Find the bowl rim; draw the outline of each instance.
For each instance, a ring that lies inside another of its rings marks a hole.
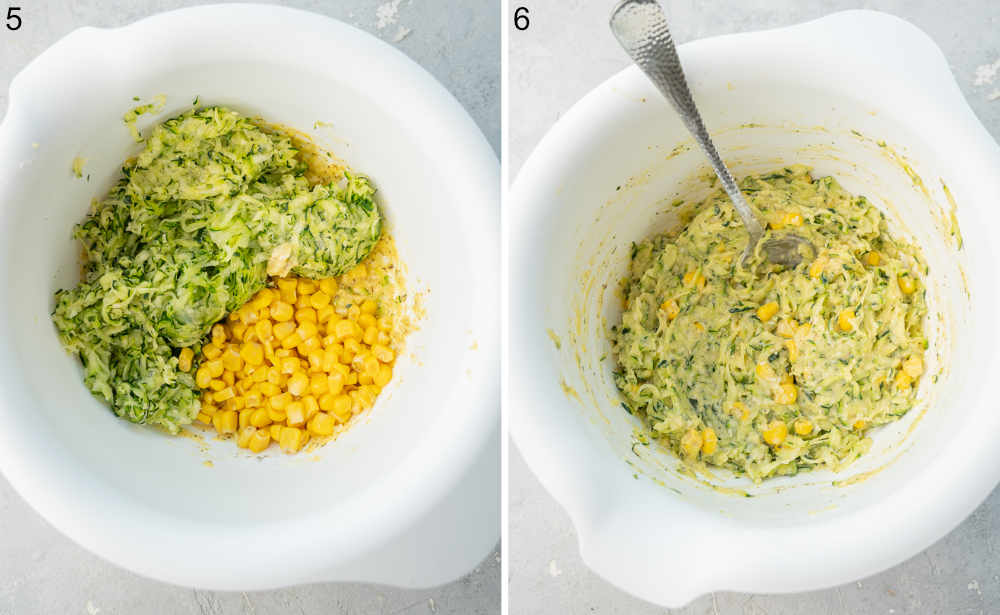
[[[668,607],[679,607],[708,592],[722,590],[776,593],[807,591],[837,585],[879,572],[916,554],[952,530],[986,498],[1000,479],[1000,470],[972,470],[971,464],[953,463],[948,471],[958,476],[959,469],[974,472],[974,477],[951,487],[947,505],[907,491],[906,497],[936,511],[934,524],[926,516],[911,524],[906,540],[873,542],[897,530],[866,531],[862,539],[839,542],[837,558],[821,570],[802,571],[802,563],[755,576],[739,576],[732,568],[693,556],[687,571],[674,566],[655,579],[632,561],[642,547],[628,535],[643,521],[641,513],[614,506],[614,484],[598,482],[601,471],[587,456],[592,440],[577,432],[569,433],[564,416],[555,416],[551,407],[574,405],[558,391],[558,382],[539,383],[539,374],[549,375],[546,339],[532,291],[520,292],[513,286],[510,297],[510,429],[512,438],[533,473],[568,514],[576,530],[583,561],[601,577],[634,596]],[[932,83],[918,88],[916,105],[929,114],[943,112],[943,124],[963,137],[976,171],[1000,166],[1000,148],[969,108],[939,48],[924,32],[902,19],[876,11],[844,11],[805,23],[764,31],[727,35],[689,42],[678,47],[686,67],[696,67],[692,89],[726,82],[710,70],[734,59],[741,63],[784,57],[794,71],[807,69],[804,58],[788,59],[788,49],[795,49],[811,59],[841,53],[844,40],[853,43],[852,61],[864,56],[888,58],[882,70],[894,72],[901,80],[918,77]],[[510,279],[531,280],[538,266],[524,255],[538,253],[530,230],[547,215],[545,197],[565,182],[564,163],[590,126],[612,125],[627,112],[619,102],[623,92],[657,94],[636,66],[630,66],[591,90],[552,126],[525,162],[509,194],[511,250]],[[696,525],[684,527],[684,532],[704,535],[718,531],[711,544],[746,550],[756,539],[740,535],[738,526],[687,516],[679,508],[670,512]],[[857,527],[857,523],[828,522],[823,526],[844,532]],[[818,537],[815,526],[781,530]],[[683,537],[679,537],[678,560],[691,553]],[[1000,197],[1000,181],[989,179],[986,190]],[[528,373],[536,375],[531,386],[522,385]],[[767,553],[762,540],[756,540],[757,553]],[[648,562],[664,563],[653,553]],[[881,549],[873,553],[870,544],[879,544]],[[677,572],[679,581],[665,578]],[[976,445],[985,450],[981,437]],[[625,472],[615,476],[624,482]]]
[[[256,530],[284,537],[280,545],[247,543],[245,529],[175,518],[136,505],[109,510],[103,501],[117,502],[110,487],[97,481],[69,480],[67,470],[31,444],[26,420],[19,420],[10,403],[0,403],[0,413],[14,419],[11,428],[0,435],[0,469],[14,488],[37,512],[70,539],[103,558],[139,574],[178,585],[228,590],[265,589],[324,579],[333,566],[361,557],[404,534],[464,479],[463,475],[495,437],[499,416],[499,301],[483,301],[476,337],[479,351],[465,364],[469,376],[456,381],[452,403],[465,408],[450,425],[438,425],[404,462],[359,498],[364,513],[345,529],[335,528],[321,512],[295,518],[293,523],[259,523]],[[23,145],[25,113],[33,97],[46,95],[31,89],[48,78],[42,73],[58,63],[73,64],[74,49],[97,47],[113,51],[170,34],[195,40],[205,31],[232,32],[262,40],[303,40],[335,50],[350,47],[354,61],[370,64],[371,79],[395,88],[410,103],[397,111],[436,134],[435,154],[462,151],[462,157],[444,156],[455,172],[455,190],[467,194],[465,223],[483,250],[467,255],[487,271],[499,271],[499,163],[490,145],[464,108],[430,73],[393,46],[364,31],[324,15],[275,5],[228,4],[192,7],[156,14],[116,29],[85,27],[72,31],[35,58],[10,83],[8,112],[0,126],[0,198],[16,181],[15,145]],[[212,41],[198,51],[245,62],[272,60],[275,50],[266,45],[235,52]],[[0,373],[16,374],[16,356],[0,347]],[[12,327],[4,306],[10,297],[0,289],[0,332]],[[482,276],[480,294],[489,300],[497,286],[489,276]],[[215,560],[192,561],[191,553],[212,554]],[[10,211],[0,206],[0,225],[9,224]],[[297,51],[281,50],[282,58],[295,63]],[[265,556],[272,563],[266,568],[252,563]],[[10,387],[0,378],[0,400]],[[405,583],[387,577],[380,582]]]

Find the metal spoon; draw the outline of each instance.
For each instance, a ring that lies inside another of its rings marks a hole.
[[[709,160],[749,234],[749,241],[743,253],[741,262],[745,264],[752,256],[764,232],[764,225],[746,201],[729,170],[723,162],[711,139],[693,100],[663,12],[656,0],[622,0],[611,13],[610,28],[623,48],[670,102]],[[794,268],[806,258],[813,259],[816,253],[815,247],[807,240],[797,235],[788,233],[768,239],[762,246],[767,261],[789,268]]]

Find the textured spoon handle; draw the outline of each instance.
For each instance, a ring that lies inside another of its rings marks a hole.
[[[741,193],[734,179],[722,160],[711,139],[693,100],[664,14],[656,0],[623,0],[611,13],[610,28],[624,49],[671,103],[708,158],[750,235],[748,250],[752,251],[763,232],[761,224]]]

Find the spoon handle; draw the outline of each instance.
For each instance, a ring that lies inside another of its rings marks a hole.
[[[678,55],[663,12],[656,0],[622,0],[611,13],[610,27],[620,44],[642,70],[668,99],[706,155],[749,233],[748,252],[752,252],[763,232],[761,224],[741,193],[734,179],[715,148],[691,95]]]

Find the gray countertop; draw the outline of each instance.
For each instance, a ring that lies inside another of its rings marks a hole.
[[[449,585],[426,590],[405,590],[361,584],[319,584],[266,592],[234,593],[210,592],[175,587],[142,578],[95,557],[57,532],[34,512],[0,476],[0,615],[44,614],[125,615],[191,613],[208,615],[292,613],[299,614],[496,614],[500,605],[500,561],[498,551],[488,556],[473,572]],[[287,4],[333,17],[368,31],[393,44],[431,72],[465,106],[498,153],[500,140],[500,24],[498,10],[492,3],[456,3],[443,0],[330,0],[299,0]],[[151,14],[200,3],[182,0],[107,1],[91,0],[25,1],[0,4],[22,6],[23,28],[13,33],[0,26],[0,117],[7,112],[7,86],[11,78],[33,58],[71,30],[85,25],[107,27],[121,26]]]
[[[957,530],[913,559],[868,579],[824,591],[779,596],[720,593],[704,596],[674,613],[723,615],[842,614],[975,614],[1000,612],[1000,546],[995,529],[1000,528],[1000,492],[995,492]],[[969,103],[994,137],[1000,138],[1000,4],[993,0],[924,1],[768,0],[663,0],[677,42],[721,34],[789,25],[848,8],[870,8],[897,14],[925,30],[942,48]],[[517,0],[530,8],[531,26],[525,33],[510,29],[509,84],[509,168],[512,179],[546,130],[583,95],[629,63],[610,35],[606,23],[612,3],[577,0]],[[569,517],[543,489],[512,445],[510,458],[509,583],[511,612],[520,615],[559,613],[587,613],[639,615],[669,612],[629,596],[603,581],[582,564]]]

